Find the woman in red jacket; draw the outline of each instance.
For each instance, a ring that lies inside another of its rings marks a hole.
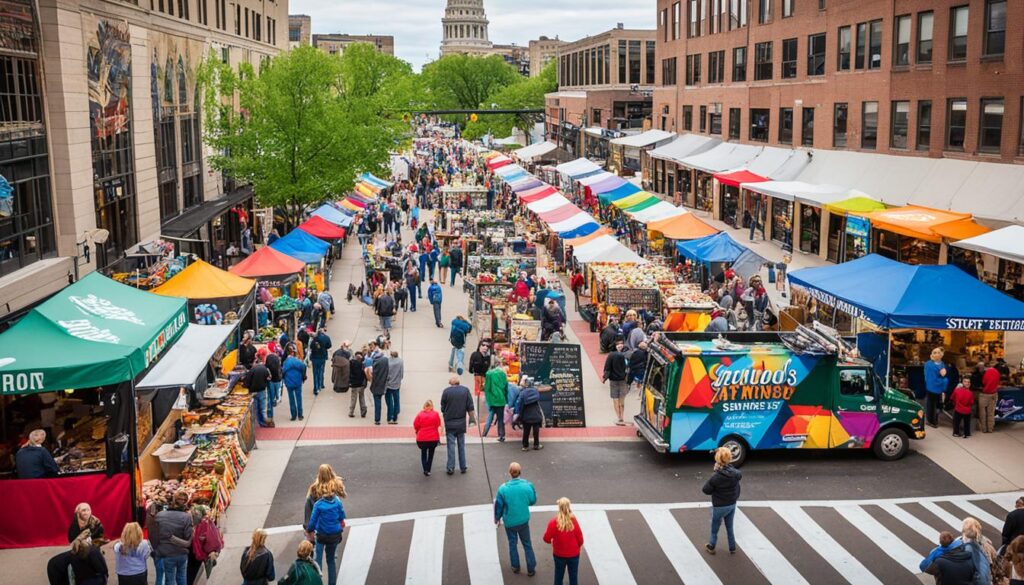
[[[418,413],[413,422],[413,427],[416,433],[417,444],[421,451],[421,465],[425,476],[430,476],[431,468],[435,450],[440,440],[442,424],[440,416],[434,409],[432,401],[427,399],[422,410]]]
[[[953,436],[958,437],[969,438],[971,434],[971,424],[970,420],[974,399],[974,395],[966,385],[968,383],[965,378],[964,382],[953,391],[951,398],[954,407],[953,422]]]
[[[560,585],[563,581],[566,568],[568,569],[570,585],[578,585],[578,571],[581,548],[584,541],[582,532],[578,522],[571,510],[571,503],[568,498],[562,497],[557,501],[558,509],[557,515],[549,523],[543,537],[544,542],[552,544],[555,569],[555,576],[554,583]]]

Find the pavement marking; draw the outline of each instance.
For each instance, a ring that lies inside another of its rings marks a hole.
[[[965,501],[954,501],[953,504],[965,511],[969,515],[993,527],[998,531],[1002,530],[1004,522],[991,514],[972,503]]]
[[[937,542],[939,531],[921,520],[898,505],[894,504],[882,504],[878,506],[886,512],[909,527],[930,542]]]
[[[409,585],[441,585],[443,578],[443,551],[445,535],[446,516],[436,516],[417,519],[414,523],[412,538],[409,551],[405,583]]]
[[[466,555],[471,583],[483,585],[504,583],[499,558],[497,535],[493,520],[493,513],[486,511],[475,511],[463,515],[463,527]]]
[[[741,536],[743,551],[768,581],[772,583],[791,585],[809,584],[784,556],[738,507],[734,517],[735,532]]]
[[[682,581],[687,584],[716,585],[722,585],[722,582],[707,563],[701,553],[692,543],[681,528],[670,511],[664,510],[645,510],[641,513],[669,561]]]
[[[919,573],[919,566],[922,556],[905,543],[865,511],[860,505],[842,505],[836,507],[836,511],[874,543],[884,552],[907,570],[914,574]]]
[[[1010,511],[1014,510],[1016,500],[1021,496],[1019,492],[1007,492],[1000,494],[991,494],[989,498],[1005,510]]]
[[[606,513],[602,511],[577,511],[576,515],[585,536],[585,547],[592,567],[596,575],[598,583],[602,585],[636,585],[636,582],[615,537]]]
[[[948,525],[958,531],[962,528],[962,519],[958,518],[943,508],[939,506],[934,502],[921,502],[921,506],[923,507]]]
[[[798,535],[816,552],[835,568],[838,573],[852,585],[882,585],[881,581],[831,536],[801,508],[793,506],[775,508],[776,513],[787,522],[794,531]]]
[[[344,549],[339,570],[339,585],[364,585],[367,580],[381,524],[370,524],[348,527],[347,542]]]

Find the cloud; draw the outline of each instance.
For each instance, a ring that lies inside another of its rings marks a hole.
[[[654,28],[656,24],[656,0],[484,0],[489,22],[489,36],[494,43],[527,45],[529,41],[543,35],[572,41],[613,28],[620,22],[627,28]],[[446,0],[290,0],[289,9],[292,14],[306,14],[311,16],[313,33],[377,34],[394,36],[397,56],[411,63],[417,68],[438,57],[442,34],[441,23]]]

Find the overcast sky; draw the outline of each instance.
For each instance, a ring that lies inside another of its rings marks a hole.
[[[412,63],[417,69],[424,63],[437,58],[442,35],[441,20],[447,0],[289,0],[289,11],[293,14],[306,14],[312,17],[313,34],[332,33],[394,35],[397,56]],[[529,40],[545,35],[572,41],[613,28],[620,21],[628,28],[654,28],[656,23],[655,0],[485,0],[485,8],[490,21],[489,30],[490,39],[496,43],[526,45]]]

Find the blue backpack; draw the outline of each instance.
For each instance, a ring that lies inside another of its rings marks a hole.
[[[465,345],[466,338],[464,330],[461,328],[453,326],[450,336],[450,341],[452,345],[456,348],[463,348]]]

